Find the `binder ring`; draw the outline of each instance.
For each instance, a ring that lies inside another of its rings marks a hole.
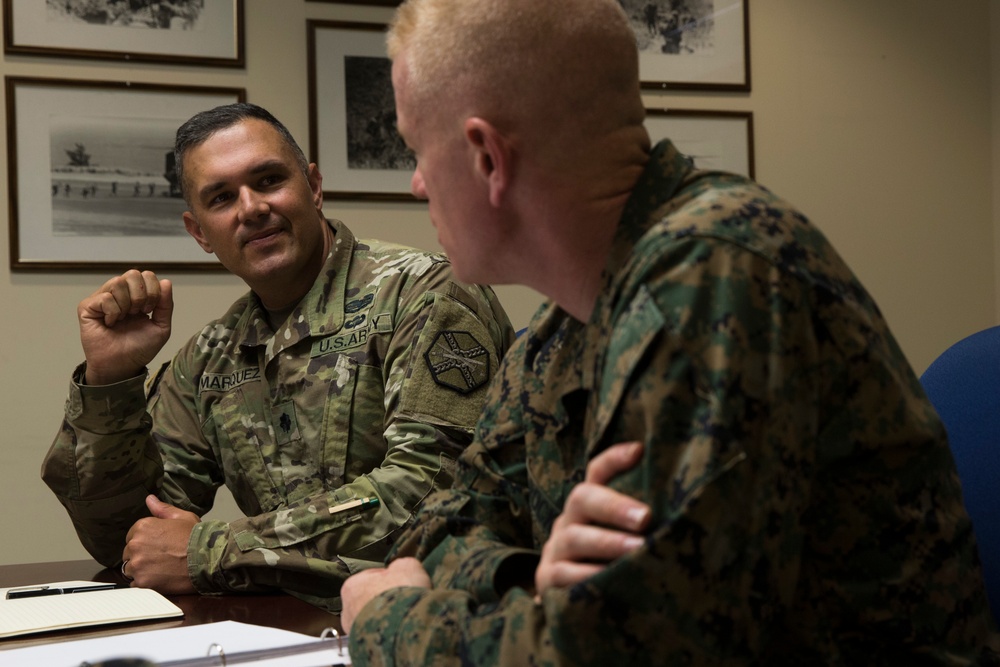
[[[343,640],[343,636],[333,627],[326,627],[320,635],[320,640],[333,640],[335,637],[338,647],[338,651],[342,656],[344,651]]]
[[[227,660],[225,652],[221,644],[216,643],[212,643],[209,647],[206,655],[211,656],[214,650],[217,654],[221,662],[222,667],[226,667],[227,663]]]

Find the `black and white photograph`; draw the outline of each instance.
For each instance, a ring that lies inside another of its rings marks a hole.
[[[678,151],[690,158],[696,168],[729,172],[755,179],[753,124],[753,112],[739,111],[672,109],[646,109],[645,125],[654,145],[662,139],[670,139]]]
[[[221,265],[188,237],[181,216],[186,209],[174,171],[173,144],[177,128],[194,113],[219,105],[245,100],[244,89],[6,77],[7,111],[13,140],[8,143],[8,193],[10,205],[11,268],[20,269],[128,268],[140,264],[148,268],[177,268],[221,270]]]
[[[640,55],[640,76],[644,88],[688,90],[729,90],[750,91],[749,64],[748,0],[618,0],[630,20]]]
[[[324,177],[324,195],[331,199],[387,201],[417,201],[409,191],[415,160],[397,132],[394,97],[391,81],[391,63],[385,51],[385,24],[308,20],[307,25],[309,70],[310,160],[316,163]]]
[[[714,16],[715,0],[618,0],[628,14],[637,38],[637,45],[640,52],[651,52],[660,54],[679,55],[713,54],[716,36]]]
[[[139,119],[123,117],[83,117],[68,113],[51,116],[49,144],[51,161],[52,231],[54,236],[114,237],[121,236],[186,236],[181,216],[186,208],[175,179],[172,146],[177,124],[169,119]]]
[[[242,67],[244,63],[243,48],[243,0],[3,0],[4,20],[4,47],[6,53],[135,61],[164,62],[192,65]]]
[[[88,24],[114,26],[122,28],[137,29],[202,30],[201,17],[206,0],[174,0],[170,2],[162,2],[155,0],[46,0],[48,22],[55,23]]]
[[[345,97],[349,169],[375,169],[412,171],[416,165],[416,161],[396,129],[396,116],[391,76],[391,60],[382,57],[348,56],[344,58],[345,76]]]

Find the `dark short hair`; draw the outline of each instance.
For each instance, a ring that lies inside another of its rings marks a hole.
[[[185,200],[191,206],[184,178],[184,156],[188,150],[201,144],[215,133],[249,119],[256,119],[264,121],[274,127],[286,143],[292,150],[303,173],[308,174],[308,161],[303,152],[287,128],[269,112],[260,106],[243,102],[216,107],[196,114],[178,128],[174,146],[174,169],[178,185]]]

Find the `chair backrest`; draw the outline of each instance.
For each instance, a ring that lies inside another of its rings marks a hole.
[[[972,521],[978,544],[990,605],[995,617],[1000,619],[1000,325],[969,336],[952,345],[931,364],[919,379],[945,426],[962,485],[964,502]]]

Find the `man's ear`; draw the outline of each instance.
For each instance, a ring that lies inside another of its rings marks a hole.
[[[320,212],[322,211],[323,200],[322,181],[323,177],[316,163],[310,163],[307,172],[307,178],[310,188],[315,208]]]
[[[512,179],[513,157],[510,143],[495,126],[480,117],[471,117],[466,120],[464,126],[465,136],[474,151],[474,170],[477,176],[484,180],[489,190],[490,203],[495,207],[500,206],[506,194]]]
[[[200,226],[194,216],[190,211],[183,212],[183,219],[186,230],[197,242],[202,249],[207,253],[212,253],[213,251],[209,242],[203,233]]]

